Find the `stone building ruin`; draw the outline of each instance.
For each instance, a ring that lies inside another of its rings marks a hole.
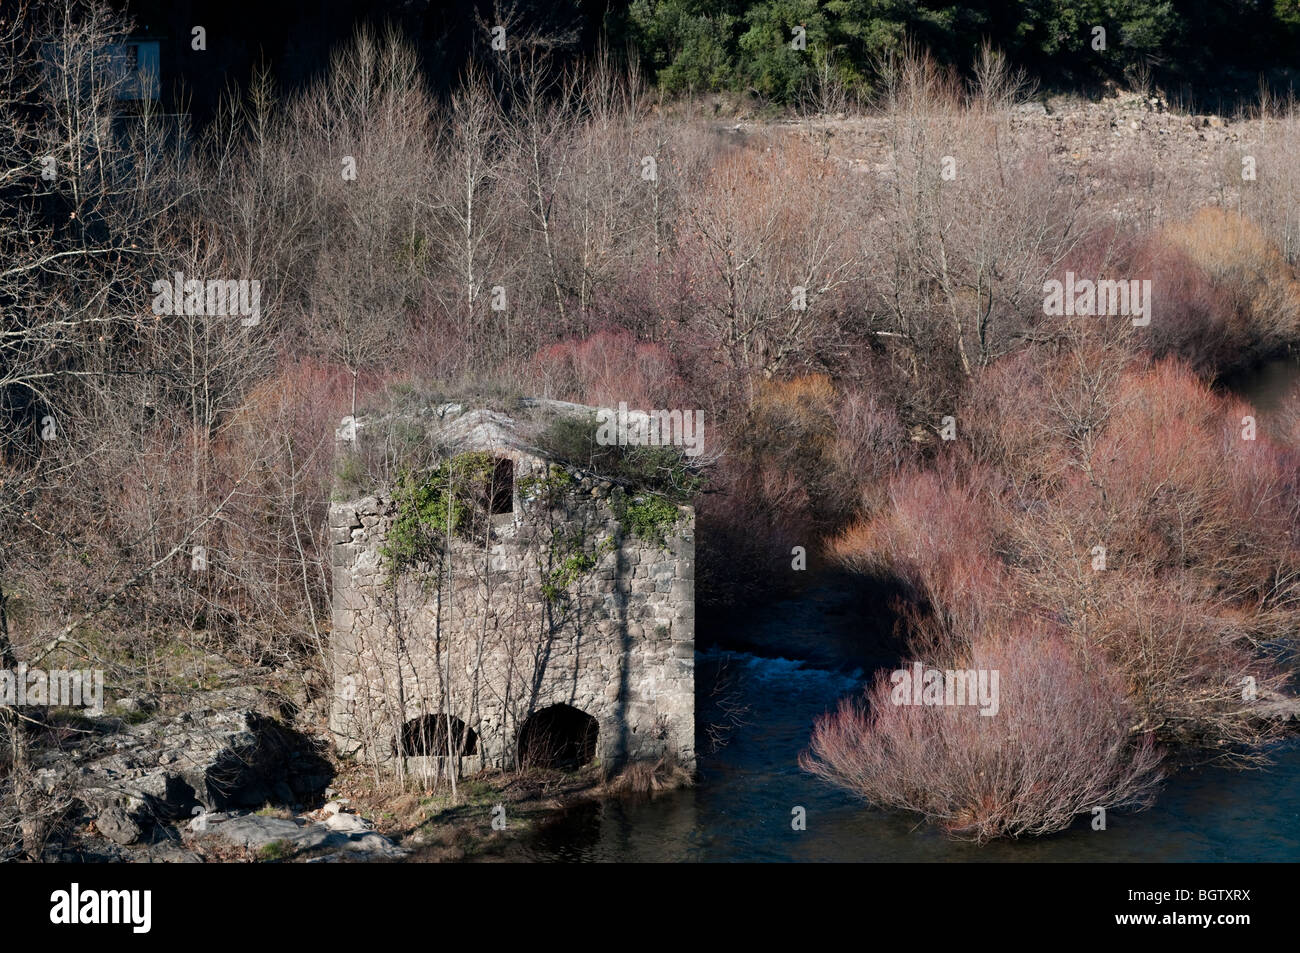
[[[694,513],[692,507],[656,501],[618,482],[554,460],[536,446],[537,433],[555,415],[586,415],[596,409],[552,401],[524,401],[519,415],[445,404],[402,419],[404,438],[424,443],[445,473],[469,472],[480,489],[466,513],[455,512],[472,530],[463,533],[428,530],[438,542],[438,554],[394,572],[395,555],[411,532],[410,495],[390,485],[329,507],[333,600],[330,651],[334,687],[330,724],[340,754],[371,758],[401,772],[441,776],[455,757],[461,774],[530,764],[571,767],[593,762],[610,771],[631,760],[666,758],[694,770]],[[378,428],[373,420],[346,418],[339,432],[341,454],[351,453]],[[454,506],[441,497],[437,511],[452,519]],[[644,511],[659,518],[647,532]]]

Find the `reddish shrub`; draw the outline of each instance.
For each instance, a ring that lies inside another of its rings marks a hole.
[[[1218,208],[1204,208],[1189,218],[1166,227],[1141,250],[1136,260],[1149,262],[1153,283],[1154,310],[1151,327],[1151,348],[1156,355],[1175,354],[1203,373],[1214,374],[1249,364],[1291,342],[1300,334],[1300,287],[1283,256],[1258,227],[1240,215]]]
[[[271,652],[283,651],[292,640],[318,650],[319,624],[328,614],[326,580],[317,567],[325,551],[324,527],[334,468],[334,430],[350,408],[352,377],[345,369],[303,360],[282,363],[277,374],[256,386],[235,412],[221,440],[212,447],[212,472],[221,476],[209,489],[212,505],[228,497],[222,515],[206,539],[212,570],[206,580],[214,613],[246,628],[245,638],[256,630],[266,638],[249,642]]]
[[[981,481],[978,470],[973,476],[961,473],[949,460],[932,469],[905,471],[890,484],[889,507],[872,519],[853,525],[832,541],[831,552],[841,566],[867,574],[891,577],[902,583],[915,609],[933,611],[959,628],[977,615],[993,613],[1006,587],[1005,569],[994,554],[995,513],[987,498],[991,486]]]
[[[1300,625],[1300,514],[1295,457],[1260,429],[1253,440],[1242,439],[1242,419],[1251,408],[1221,396],[1177,361],[1149,362],[1084,338],[1050,359],[1016,361],[979,379],[986,386],[959,415],[970,423],[971,453],[944,452],[937,466],[903,473],[892,483],[888,508],[842,533],[833,548],[842,565],[902,581],[911,598],[912,647],[961,651],[961,636],[1016,612],[1053,620],[1087,653],[1104,656],[1127,690],[1139,724],[1163,737],[1223,751],[1255,751],[1275,733],[1243,696],[1243,678],[1253,678],[1260,696],[1283,687],[1275,649]]]
[[[982,670],[999,673],[997,713],[984,716],[976,706],[895,704],[889,675],[880,673],[862,701],[848,700],[816,722],[809,750],[800,757],[801,767],[879,806],[917,812],[956,836],[981,841],[997,837],[1044,834],[1067,828],[1076,816],[1098,807],[1140,809],[1150,805],[1162,776],[1159,754],[1149,733],[1131,742],[1132,713],[1121,684],[1096,657],[1083,665],[1062,637],[1021,627],[1001,637],[978,634],[969,655],[934,663],[936,668]]]
[[[642,409],[677,406],[683,386],[672,358],[665,349],[657,345],[639,341],[628,331],[599,331],[584,339],[562,341],[542,349],[534,355],[530,367],[539,395],[597,405],[615,407],[623,401],[631,408]]]

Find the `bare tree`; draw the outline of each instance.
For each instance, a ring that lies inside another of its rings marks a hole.
[[[495,353],[491,332],[493,287],[500,286],[508,296],[509,290],[496,279],[501,273],[510,207],[499,199],[506,158],[502,147],[504,130],[500,107],[482,71],[472,67],[459,91],[452,96],[449,130],[442,136],[437,192],[425,199],[434,216],[429,239],[445,265],[448,283],[434,286],[448,314],[454,316],[470,351],[480,355]]]

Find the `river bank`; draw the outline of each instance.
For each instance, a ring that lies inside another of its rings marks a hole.
[[[1153,809],[1136,815],[1110,814],[1105,831],[1095,831],[1083,815],[1069,830],[1049,837],[976,846],[953,840],[909,815],[878,811],[800,770],[797,762],[817,718],[846,696],[858,693],[875,669],[895,664],[901,650],[875,593],[828,573],[824,581],[728,625],[715,620],[702,627],[697,663],[698,776],[691,787],[671,775],[604,778],[596,765],[579,770],[492,774],[463,779],[454,803],[447,792],[405,792],[354,765],[337,765],[323,793],[330,805],[215,814],[164,825],[122,847],[95,836],[96,846],[62,859],[259,862],[383,861],[449,862],[550,861],[692,862],[697,861],[1235,861],[1300,859],[1300,740],[1292,738],[1272,748],[1273,767],[1249,772],[1210,767],[1185,767],[1170,778]],[[253,698],[229,691],[188,705],[190,730],[197,730],[194,711],[216,719],[220,706],[254,706]],[[185,739],[142,722],[137,732],[148,741],[134,746],[133,762],[143,763],[146,745]],[[216,765],[228,744],[214,726],[203,726]],[[275,785],[270,774],[250,778],[250,796]],[[268,736],[272,728],[251,718],[243,720]]]

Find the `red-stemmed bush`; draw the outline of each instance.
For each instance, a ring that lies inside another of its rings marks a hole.
[[[1162,778],[1161,757],[1150,733],[1132,736],[1134,714],[1120,682],[1099,658],[1081,659],[1063,636],[1024,625],[998,634],[986,631],[970,635],[970,654],[936,661],[934,667],[998,672],[997,707],[985,715],[977,705],[897,704],[889,674],[881,671],[862,699],[847,699],[816,723],[809,748],[800,759],[804,769],[881,807],[917,812],[955,836],[977,841],[1049,833],[1067,828],[1079,814],[1093,815],[1095,809],[1142,809],[1151,803]]]

